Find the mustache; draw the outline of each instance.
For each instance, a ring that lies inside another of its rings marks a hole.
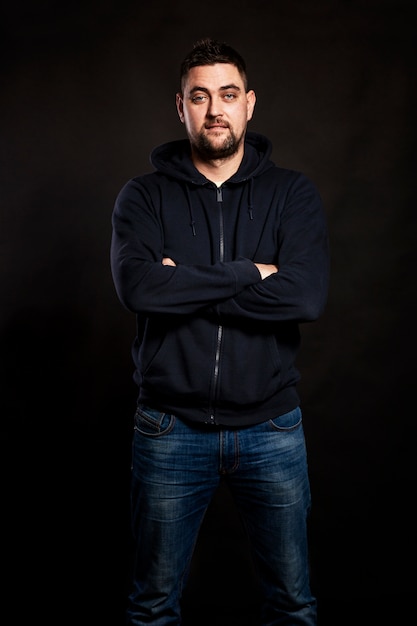
[[[207,122],[204,126],[204,128],[208,129],[213,127],[214,126],[219,126],[223,128],[230,128],[229,123],[226,122],[221,120],[216,119],[209,122]]]

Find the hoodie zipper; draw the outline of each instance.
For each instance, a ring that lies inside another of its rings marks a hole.
[[[215,354],[213,378],[214,379],[213,386],[213,391],[212,398],[216,398],[216,392],[218,383],[220,359],[220,354],[223,331],[223,326],[219,324],[217,332],[217,338]],[[219,231],[220,235],[219,240],[219,260],[224,262],[224,229],[222,205],[223,200],[221,187],[217,187],[216,193],[217,195],[217,201],[219,208]],[[210,424],[216,424],[213,404],[211,404],[210,411],[210,419],[209,417]]]

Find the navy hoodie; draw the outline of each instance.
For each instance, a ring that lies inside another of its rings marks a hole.
[[[237,172],[218,188],[193,166],[188,139],[178,140],[157,147],[150,156],[154,171],[132,179],[121,190],[116,200],[112,218],[111,269],[118,297],[126,308],[137,315],[137,333],[132,349],[135,367],[134,378],[139,388],[138,402],[182,418],[203,423],[242,426],[258,423],[292,410],[300,403],[296,386],[300,376],[295,363],[300,341],[299,323],[316,320],[323,311],[327,297],[329,274],[329,253],[326,220],[320,196],[312,182],[301,173],[276,166],[270,159],[272,148],[268,138],[250,131],[246,135],[244,157]],[[280,271],[263,280],[254,262],[278,265]],[[163,256],[175,260],[176,267],[161,265]]]

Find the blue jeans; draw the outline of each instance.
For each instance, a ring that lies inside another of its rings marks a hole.
[[[139,407],[136,413],[132,450],[132,527],[136,552],[134,557],[133,584],[127,611],[127,625],[134,626],[148,624],[163,626],[181,623],[180,605],[200,527],[209,504],[223,475],[230,490],[248,533],[259,577],[262,602],[261,625],[316,626],[316,601],[310,590],[307,535],[307,521],[310,508],[310,491],[304,435],[300,408],[258,425],[237,429],[189,424],[172,415],[163,413],[147,407]]]

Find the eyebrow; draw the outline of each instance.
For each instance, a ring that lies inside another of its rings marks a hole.
[[[221,86],[218,91],[226,91],[232,89],[236,90],[237,91],[241,91],[241,88],[237,85],[232,83],[232,84]],[[210,92],[207,88],[199,86],[196,86],[191,89],[190,90],[190,95],[198,91],[202,91],[208,94]]]

